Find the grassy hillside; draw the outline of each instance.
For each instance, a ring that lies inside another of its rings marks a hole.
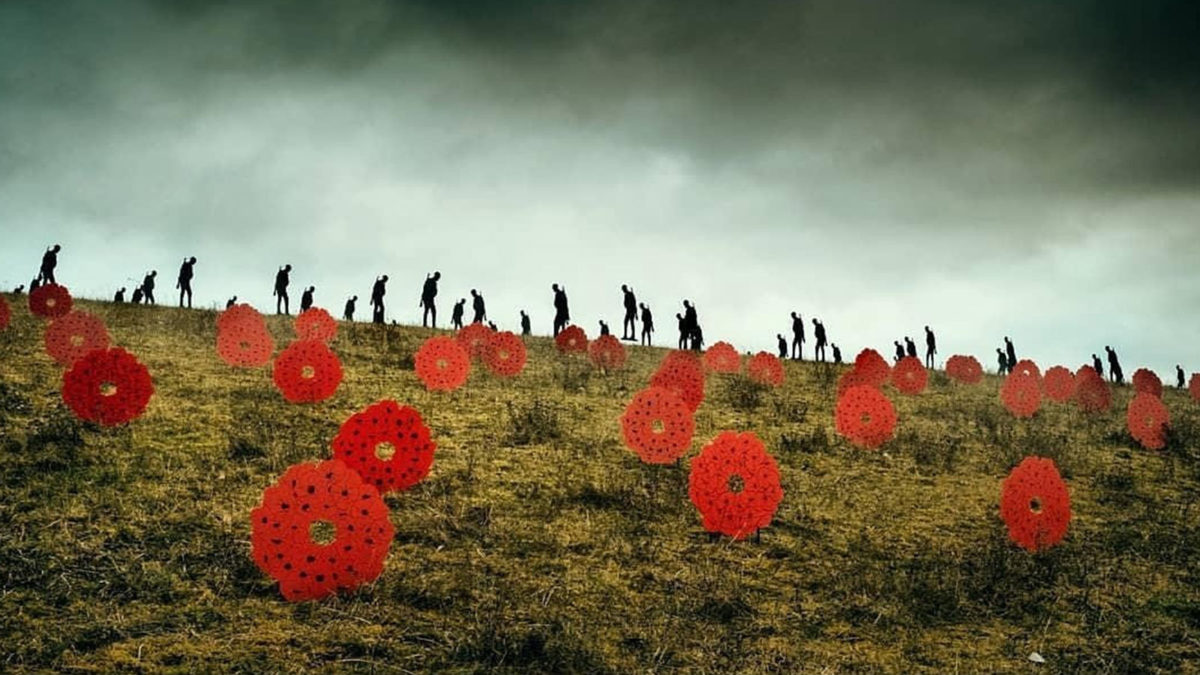
[[[113,337],[147,363],[158,389],[145,416],[126,429],[104,430],[76,422],[57,396],[62,371],[42,352],[40,324],[13,298],[15,324],[0,335],[0,670],[15,673],[46,671],[210,672],[641,672],[776,673],[971,672],[1056,673],[1200,672],[1200,407],[1173,390],[1164,394],[1176,425],[1166,452],[1139,449],[1123,429],[1128,388],[1116,392],[1113,412],[1096,419],[1052,403],[1030,421],[1017,421],[998,403],[998,379],[965,388],[936,373],[921,397],[893,396],[901,417],[898,436],[879,453],[854,449],[832,432],[836,368],[789,363],[784,387],[760,395],[734,378],[710,377],[692,453],[722,429],[756,431],[779,462],[785,496],[774,522],[757,541],[710,540],[686,495],[686,467],[647,467],[622,445],[617,417],[666,352],[634,347],[628,371],[603,377],[577,359],[568,368],[547,338],[530,340],[530,366],[522,377],[506,382],[476,370],[465,388],[449,395],[427,393],[411,369],[412,353],[429,330],[345,324],[335,344],[347,374],[335,398],[316,406],[289,406],[271,385],[269,369],[236,372],[217,360],[213,312],[79,303],[106,320]],[[328,458],[330,441],[345,417],[383,397],[419,408],[439,445],[430,478],[407,493],[387,498],[396,532],[383,576],[355,594],[315,603],[288,604],[249,558],[249,514],[263,491],[292,463]],[[1009,543],[997,507],[1001,479],[1028,453],[1054,458],[1070,487],[1075,517],[1063,545],[1035,557]],[[271,317],[269,326],[281,345],[293,335],[289,322]],[[1047,663],[1027,661],[1036,650]]]

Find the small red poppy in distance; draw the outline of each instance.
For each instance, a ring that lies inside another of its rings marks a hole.
[[[1024,359],[1017,362],[1014,366],[1010,374],[1026,375],[1034,378],[1040,384],[1041,373],[1039,368],[1034,361],[1028,359]]]
[[[482,323],[472,323],[459,330],[455,337],[467,352],[470,360],[478,360],[483,358],[485,349],[495,332],[489,327]]]
[[[1038,457],[1026,457],[1009,475],[1002,484],[1000,506],[1000,514],[1007,526],[1010,537],[1014,542],[1029,551],[1034,552],[1045,550],[1059,543],[1066,534],[1071,517],[1070,500],[1068,490],[1052,460]]]
[[[1075,399],[1080,408],[1087,412],[1105,412],[1111,407],[1111,392],[1107,382],[1088,364],[1078,369],[1075,379],[1076,385]]]
[[[1136,392],[1147,393],[1161,399],[1163,387],[1161,380],[1154,372],[1144,368],[1139,368],[1134,374],[1132,378],[1132,383]]]
[[[1022,374],[1015,371],[1005,379],[1000,394],[1003,404],[1013,415],[1019,418],[1031,418],[1040,409],[1041,399],[1041,393],[1037,378],[1028,374]]]
[[[29,309],[33,315],[43,318],[57,318],[65,315],[71,310],[73,301],[68,289],[64,286],[53,284],[46,284],[39,287],[31,292],[28,299]]]
[[[897,420],[897,416],[894,406],[884,394],[874,387],[868,386],[858,386],[847,389],[839,398],[835,412],[836,431],[859,447],[874,450],[893,437]]]
[[[414,359],[415,371],[428,390],[450,391],[456,389],[466,382],[470,369],[470,358],[466,348],[457,340],[444,336],[436,336],[426,340],[415,354]]]
[[[706,531],[725,534],[736,539],[742,539],[769,525],[783,496],[778,467],[760,439],[754,433],[723,431],[692,461],[689,477],[689,497],[700,513]]]
[[[865,348],[855,357],[854,370],[858,372],[860,381],[875,387],[881,387],[890,380],[892,368],[880,353],[873,349]]]
[[[0,331],[7,329],[11,320],[11,309],[6,299],[0,294]]]
[[[946,372],[948,376],[957,381],[967,384],[975,384],[981,381],[983,376],[983,370],[981,365],[975,357],[967,355],[954,355],[949,358],[946,363]]]
[[[1200,373],[1193,373],[1189,380],[1188,389],[1193,401],[1200,402]]]
[[[482,359],[489,371],[497,376],[508,377],[516,376],[522,372],[527,362],[527,352],[524,342],[511,331],[493,333],[485,346]]]
[[[316,340],[296,340],[276,357],[273,369],[273,382],[289,403],[316,403],[327,399],[335,393],[343,377],[342,366],[336,354],[324,343]]]
[[[1056,402],[1062,403],[1070,400],[1075,395],[1075,375],[1068,369],[1062,366],[1054,366],[1046,371],[1042,380],[1042,388],[1047,397]]]
[[[80,419],[108,426],[114,426],[128,422],[142,415],[154,391],[153,383],[146,367],[134,356],[121,347],[95,350],[75,361],[63,375],[62,394],[65,403]]]
[[[624,346],[613,335],[603,335],[590,343],[588,348],[591,361],[598,368],[606,372],[610,372],[622,368],[626,362],[627,356]]]
[[[63,366],[68,366],[91,351],[106,349],[110,344],[111,340],[103,320],[92,314],[80,311],[73,311],[63,316],[52,320],[46,327],[44,334],[44,346],[47,353],[58,363]]]
[[[560,352],[567,353],[586,353],[588,349],[588,339],[584,330],[578,326],[574,325],[570,325],[559,332],[555,339],[557,348]]]
[[[337,322],[324,308],[312,307],[297,316],[294,322],[294,329],[299,340],[317,340],[328,344],[336,337],[338,328]]]
[[[281,594],[290,602],[318,599],[371,582],[381,574],[394,532],[386,505],[375,488],[340,461],[332,460],[314,464],[298,464],[289,468],[279,481],[264,491],[260,505],[251,511],[251,554],[256,565],[265,573],[278,581]]]
[[[1152,450],[1160,450],[1166,446],[1166,434],[1170,424],[1170,418],[1169,411],[1158,396],[1148,392],[1138,392],[1127,408],[1127,426],[1131,436],[1141,444],[1144,448]]]
[[[703,402],[705,394],[704,388],[705,382],[703,371],[698,358],[691,356],[672,356],[678,352],[674,352],[666,357],[659,368],[651,378],[650,385],[667,388],[677,394],[685,403],[691,412],[695,412]]]
[[[651,464],[666,464],[674,461],[683,455],[691,445],[695,427],[693,415],[685,402],[671,390],[660,387],[651,387],[636,394],[621,417],[622,429],[626,445],[637,453],[643,462]]]
[[[925,390],[927,384],[928,374],[924,366],[918,358],[909,356],[898,362],[892,370],[891,377],[893,386],[902,393],[910,395],[919,394]]]
[[[219,357],[230,366],[245,368],[255,368],[263,366],[270,362],[275,349],[275,342],[260,318],[257,323],[253,320],[226,323],[218,332],[216,349]]]
[[[704,366],[710,371],[720,373],[738,373],[741,369],[741,356],[729,342],[719,341],[706,350],[703,357]]]
[[[751,380],[774,387],[781,386],[784,380],[784,371],[781,360],[775,355],[761,350],[747,362],[747,375]]]
[[[332,443],[333,457],[357,472],[363,480],[374,485],[381,493],[406,490],[424,479],[430,471],[436,446],[418,410],[408,406],[400,406],[395,400],[385,400],[376,403],[350,417],[342,426]]]

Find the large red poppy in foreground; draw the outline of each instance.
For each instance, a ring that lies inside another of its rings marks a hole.
[[[466,382],[470,369],[470,359],[467,349],[457,340],[444,336],[436,336],[426,340],[415,354],[414,359],[415,371],[429,390],[449,391],[456,389]]]
[[[569,354],[572,353],[586,353],[588,349],[588,339],[584,330],[580,327],[576,325],[570,325],[559,332],[555,339],[557,349],[561,352]]]
[[[683,455],[691,445],[695,426],[692,412],[681,398],[671,390],[659,387],[651,387],[636,394],[621,417],[622,429],[626,445],[637,453],[643,462],[654,464],[666,464],[674,461]]]
[[[893,403],[881,392],[873,386],[856,386],[848,389],[840,396],[835,412],[836,431],[858,446],[869,449],[875,449],[893,437],[897,420],[897,416]]]
[[[1132,381],[1135,391],[1150,394],[1161,399],[1163,387],[1161,380],[1154,372],[1144,368],[1139,368],[1132,377]]]
[[[728,342],[719,341],[706,350],[703,357],[704,366],[710,371],[720,373],[738,373],[741,369],[741,357],[735,348]]]
[[[424,479],[430,471],[436,446],[419,412],[412,407],[399,405],[395,400],[385,400],[376,403],[350,417],[342,426],[332,443],[333,457],[357,472],[363,480],[374,485],[381,493],[406,490]]]
[[[689,496],[702,517],[704,527],[707,531],[722,533],[737,539],[745,538],[769,524],[783,496],[778,468],[775,461],[767,452],[763,443],[755,434],[723,431],[692,461],[689,479]]]
[[[1041,399],[1041,392],[1037,377],[1029,374],[1023,374],[1015,371],[1005,379],[1000,393],[1003,404],[1013,415],[1019,418],[1031,418],[1040,409]]]
[[[106,426],[114,426],[128,422],[142,415],[154,391],[153,383],[146,367],[133,355],[120,347],[92,351],[75,361],[63,377],[62,394],[64,401],[79,418]]]
[[[627,360],[626,350],[617,338],[611,335],[603,335],[590,343],[588,348],[590,359],[596,367],[608,372],[622,368]]]
[[[1127,426],[1130,433],[1145,449],[1159,450],[1166,446],[1166,434],[1170,424],[1170,416],[1168,410],[1159,397],[1147,392],[1140,392],[1133,399],[1127,408]]]
[[[1070,370],[1062,366],[1054,366],[1047,370],[1042,379],[1042,388],[1047,397],[1056,402],[1062,403],[1068,401],[1074,396],[1076,387],[1075,376]]]
[[[294,328],[299,340],[316,340],[327,343],[333,340],[337,336],[338,325],[335,319],[324,308],[312,307],[298,315],[294,322]]]
[[[297,340],[287,347],[276,357],[273,369],[273,381],[286,400],[292,403],[314,403],[328,399],[335,393],[343,378],[342,366],[337,356],[325,343],[315,340]]]
[[[1037,457],[1026,457],[1003,482],[1000,504],[1000,514],[1007,526],[1011,539],[1027,550],[1036,552],[1047,549],[1059,543],[1066,534],[1071,516],[1069,493],[1053,461],[1049,459]]]
[[[856,357],[853,370],[859,373],[856,379],[877,388],[882,386],[890,380],[892,368],[880,353],[873,349],[865,348]]]
[[[44,337],[45,350],[56,362],[63,366],[68,366],[92,351],[106,349],[111,343],[110,337],[104,322],[98,317],[89,313],[80,311],[73,311],[51,321],[45,330]]]
[[[288,600],[294,602],[323,598],[342,590],[349,590],[374,580],[381,574],[394,530],[389,520],[387,507],[376,489],[340,461],[332,460],[314,464],[300,464],[290,467],[279,481],[264,491],[260,505],[251,511],[251,534],[252,558],[262,571],[278,581],[281,594]]]
[[[774,387],[781,386],[784,380],[784,370],[781,360],[775,355],[761,350],[747,362],[747,375],[751,380]]]
[[[57,318],[65,315],[71,310],[73,301],[68,289],[64,286],[53,284],[46,284],[40,286],[29,294],[28,302],[31,313],[42,318]]]
[[[910,395],[919,394],[925,390],[928,378],[928,374],[924,366],[918,358],[909,356],[898,362],[892,370],[891,377],[893,386],[902,393]]]
[[[520,374],[526,365],[527,357],[527,351],[524,343],[520,337],[509,331],[493,333],[484,348],[482,358],[483,362],[491,373],[504,377],[511,377]]]
[[[979,362],[974,356],[964,355],[954,355],[947,360],[945,369],[948,376],[957,381],[967,384],[975,384],[981,381],[983,376],[983,369]]]

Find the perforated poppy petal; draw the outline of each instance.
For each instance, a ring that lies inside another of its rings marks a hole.
[[[120,347],[95,350],[76,360],[63,375],[62,394],[64,402],[80,419],[108,426],[114,426],[132,421],[143,414],[154,391],[153,383],[146,367],[133,355]]]
[[[1076,387],[1074,374],[1067,368],[1060,366],[1054,366],[1047,370],[1042,379],[1042,388],[1047,397],[1054,401],[1059,403],[1068,401],[1074,396]]]
[[[329,399],[337,390],[343,377],[342,366],[337,356],[325,343],[314,340],[297,340],[292,343],[276,357],[273,368],[273,382],[289,403],[314,403]]]
[[[103,319],[89,313],[80,311],[74,311],[53,320],[46,326],[44,334],[44,346],[47,353],[58,363],[63,366],[69,366],[91,351],[105,349],[112,343]]]
[[[781,386],[784,380],[784,370],[781,360],[775,355],[761,350],[747,362],[747,374],[750,379],[760,383],[775,387]]]
[[[866,386],[876,388],[877,376],[868,372],[861,371],[856,367],[846,371],[839,377],[837,387],[837,394],[839,398],[849,389],[858,386]]]
[[[1015,364],[1010,374],[1026,375],[1033,378],[1040,384],[1041,373],[1039,368],[1034,361],[1027,359],[1023,359]]]
[[[511,332],[506,331],[492,334],[485,346],[482,359],[489,371],[496,375],[504,377],[512,377],[521,373],[526,365],[527,357],[527,352],[524,342],[518,336]]]
[[[737,539],[742,539],[769,525],[783,497],[778,468],[762,442],[754,433],[723,431],[692,461],[689,477],[689,497],[701,515],[703,526],[707,531],[721,533]]]
[[[683,455],[691,445],[695,427],[692,412],[681,398],[671,390],[660,387],[651,387],[636,394],[626,409],[621,419],[623,433],[626,445],[637,453],[643,462],[654,464],[666,464],[674,461]]]
[[[953,355],[946,361],[946,374],[956,381],[967,384],[977,384],[982,380],[983,374],[982,366],[975,357],[967,355]]]
[[[34,315],[43,318],[56,318],[64,316],[71,311],[73,302],[71,295],[65,286],[54,284],[43,284],[29,294],[28,300],[30,312]]]
[[[299,340],[316,340],[326,343],[330,342],[337,336],[338,326],[336,321],[324,308],[312,307],[297,316],[294,322],[294,329]]]
[[[270,362],[275,350],[275,343],[260,316],[257,320],[248,318],[243,320],[226,322],[218,331],[216,348],[219,357],[230,366],[245,368],[255,368],[263,366]]]
[[[1108,384],[1091,366],[1084,365],[1076,373],[1076,386],[1075,399],[1080,408],[1087,412],[1095,413],[1109,410],[1111,403],[1111,391]]]
[[[855,358],[854,368],[859,374],[856,379],[875,387],[881,387],[890,380],[892,368],[881,354],[873,349],[865,348]]]
[[[1188,389],[1193,401],[1200,402],[1200,373],[1193,373],[1189,380]]]
[[[659,368],[651,378],[650,385],[669,389],[681,398],[692,412],[696,411],[703,402],[705,395],[705,380],[702,367],[699,360],[694,354],[685,356],[683,352],[671,352],[663,361]]]
[[[1027,373],[1023,374],[1015,371],[1005,379],[1000,393],[1003,404],[1013,415],[1019,418],[1030,418],[1040,409],[1041,399],[1041,393],[1037,378]]]
[[[625,348],[618,339],[611,335],[603,335],[590,343],[588,350],[590,359],[595,366],[607,372],[618,370],[623,367],[627,359],[627,354]]]
[[[737,373],[741,371],[741,356],[733,346],[727,342],[719,341],[707,349],[704,354],[703,361],[704,365],[709,371],[719,373]]]
[[[1163,387],[1161,380],[1154,372],[1144,368],[1139,368],[1132,377],[1132,381],[1135,391],[1142,393],[1148,393],[1161,399]]]
[[[1130,403],[1127,410],[1127,426],[1131,436],[1141,444],[1144,448],[1152,450],[1159,450],[1165,447],[1167,430],[1170,424],[1170,413],[1159,397],[1150,392],[1139,392]]]
[[[216,323],[218,331],[222,330],[226,327],[244,322],[250,322],[255,326],[262,325],[265,329],[265,323],[261,314],[251,306],[243,303],[232,306],[218,314],[216,319]]]
[[[457,341],[462,345],[467,352],[470,360],[479,360],[483,358],[487,347],[495,332],[489,327],[482,323],[472,323],[459,330],[456,336]]]
[[[891,379],[893,386],[902,393],[909,395],[916,395],[924,391],[927,385],[928,374],[924,366],[918,358],[909,356],[899,361],[892,370]]]
[[[333,457],[357,472],[363,480],[374,485],[381,493],[406,490],[423,480],[428,474],[433,462],[436,445],[419,412],[412,407],[399,405],[395,400],[385,400],[376,403],[350,417],[342,426],[332,443]]]
[[[557,349],[561,352],[569,354],[574,353],[587,353],[588,349],[588,339],[584,330],[580,327],[576,325],[569,325],[559,332],[555,339]]]
[[[11,309],[9,304],[5,298],[0,294],[0,331],[7,329],[11,321]]]
[[[835,424],[837,432],[857,446],[874,450],[893,437],[897,420],[897,416],[894,406],[884,394],[874,387],[868,386],[857,386],[847,389],[839,398],[835,412]]]
[[[447,391],[456,389],[466,382],[470,369],[470,357],[467,350],[458,340],[444,336],[436,336],[426,340],[415,354],[414,359],[415,371],[429,390]]]
[[[1043,551],[1059,543],[1066,534],[1071,517],[1070,500],[1068,490],[1052,460],[1038,457],[1026,457],[1009,475],[1001,485],[1000,514],[1008,529],[1010,537],[1015,543],[1032,552]]]

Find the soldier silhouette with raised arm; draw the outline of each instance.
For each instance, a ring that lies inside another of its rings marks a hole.
[[[452,310],[452,326],[454,330],[459,330],[463,328],[463,321],[466,299],[463,298],[456,302]]]
[[[567,326],[570,319],[568,301],[565,291],[565,287],[561,287],[556,283],[551,285],[554,293],[554,305],[555,311],[553,331],[553,336],[556,338],[560,331]]]
[[[50,284],[56,284],[55,271],[57,264],[57,255],[61,250],[59,243],[47,248],[43,256],[40,266],[39,276],[43,283]]]
[[[638,306],[634,292],[632,288],[626,285],[621,286],[623,294],[623,303],[625,311],[623,325],[623,340],[637,341],[636,321]]]
[[[600,332],[600,336],[606,336],[610,335],[610,331],[607,323],[603,320],[599,320]]]
[[[520,324],[523,338],[531,335],[531,323],[530,318],[524,310],[520,310]]]
[[[1185,375],[1184,371],[1181,366],[1177,364],[1176,366],[1177,384],[1177,389],[1183,389],[1185,385]]]
[[[306,311],[312,307],[314,302],[313,295],[315,291],[315,286],[310,286],[305,289],[302,294],[300,309],[302,313]]]
[[[929,326],[925,326],[926,341],[926,353],[925,358],[926,364],[926,368],[932,369],[934,366],[934,357],[937,351],[936,346],[936,336]]]
[[[483,296],[474,289],[469,292],[472,297],[473,315],[472,323],[483,323],[486,319],[486,310]]]
[[[1109,367],[1110,381],[1114,382],[1117,384],[1123,384],[1123,373],[1116,351],[1109,346],[1105,346]]]
[[[354,316],[356,309],[356,304],[358,297],[357,295],[353,295],[348,298],[344,306],[343,319],[346,321],[354,321]]]
[[[652,335],[654,331],[653,315],[649,307],[644,303],[640,303],[642,328],[641,339],[641,343],[647,346],[651,345],[652,339]]]
[[[125,298],[126,288],[124,287],[119,288],[114,295],[113,302],[115,303],[122,304],[125,302]]]
[[[380,275],[373,284],[371,299],[372,311],[372,322],[378,324],[385,324],[385,310],[384,297],[386,294],[386,284],[389,279],[387,275]]]
[[[792,341],[792,359],[803,361],[802,351],[803,343],[806,341],[804,323],[801,315],[797,312],[791,311],[793,340]]]
[[[289,299],[287,289],[290,282],[290,272],[292,268],[291,264],[287,264],[278,270],[275,278],[273,295],[277,298],[277,314],[290,314]]]
[[[841,349],[835,344],[830,344],[833,352],[834,363],[839,365],[843,363]]]
[[[225,305],[225,308],[228,309],[232,307],[236,304],[238,299],[236,295],[229,297]]]
[[[1103,378],[1105,372],[1102,363],[1101,359],[1094,353],[1092,355],[1093,367],[1097,374]]]
[[[177,288],[180,292],[179,301],[179,307],[183,308],[185,295],[187,300],[187,308],[192,308],[192,294],[191,281],[194,276],[194,266],[197,260],[194,256],[189,258],[185,258],[180,268],[177,280]]]
[[[438,291],[437,284],[441,277],[440,272],[436,270],[432,275],[428,275],[423,285],[419,306],[423,308],[422,323],[423,327],[430,327],[429,319],[432,319],[432,327],[436,329],[436,306],[435,301]]]
[[[894,361],[898,362],[905,357],[905,350],[903,345],[898,340],[894,342],[895,348],[895,352]]]
[[[780,359],[786,359],[788,356],[788,342],[781,333],[777,333],[777,341],[778,355]]]
[[[144,278],[142,284],[143,299],[146,304],[157,304],[153,294],[154,288],[155,290],[157,271],[152,269]]]
[[[816,341],[814,358],[819,358],[820,362],[825,362],[826,358],[826,351],[827,339],[826,330],[822,322],[815,318],[811,320],[814,326],[814,336]]]

